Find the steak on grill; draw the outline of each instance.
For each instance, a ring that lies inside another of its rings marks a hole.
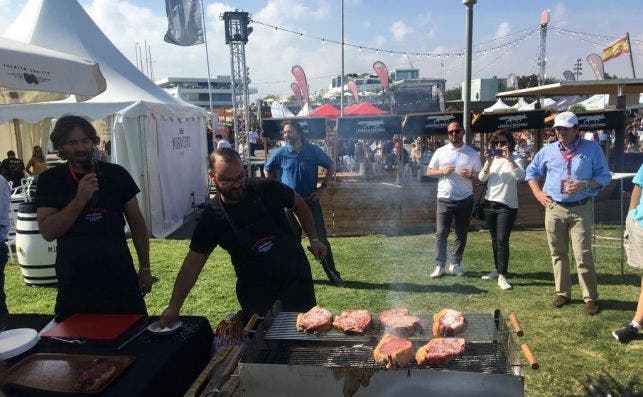
[[[402,336],[409,336],[422,329],[419,317],[410,315],[408,309],[393,309],[381,312],[379,316],[381,322],[384,327],[386,332]]]
[[[296,330],[308,333],[321,333],[329,331],[332,327],[332,323],[333,317],[331,312],[318,306],[316,306],[305,313],[299,313],[296,320]]]
[[[444,363],[464,353],[465,347],[465,340],[462,338],[434,338],[425,345],[419,348],[415,356],[418,365],[435,365]]]
[[[334,329],[346,334],[361,334],[372,325],[372,318],[368,310],[345,310],[340,315],[335,317],[333,324]]]
[[[413,360],[414,356],[413,346],[411,341],[389,334],[385,334],[374,350],[373,355],[375,362],[382,365],[386,365],[386,368],[403,367]]]
[[[453,336],[461,332],[466,327],[466,320],[463,313],[450,309],[443,309],[433,315],[433,325],[432,330],[434,336]]]

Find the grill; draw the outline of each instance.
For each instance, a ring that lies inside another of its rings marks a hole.
[[[239,363],[239,390],[243,396],[293,395],[316,396],[387,396],[414,393],[449,396],[482,395],[507,396],[524,396],[524,374],[517,346],[501,312],[464,314],[468,325],[460,335],[466,342],[464,354],[446,363],[428,368],[410,364],[403,368],[387,369],[373,361],[373,350],[386,330],[373,313],[373,327],[363,335],[346,335],[333,330],[322,335],[302,334],[295,329],[297,313],[281,312],[278,302],[256,330]],[[423,331],[407,338],[412,341],[416,350],[431,339],[432,315],[420,315],[420,321]]]

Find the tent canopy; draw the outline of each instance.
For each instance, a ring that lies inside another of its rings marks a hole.
[[[643,79],[610,79],[608,80],[567,81],[565,81],[541,86],[502,92],[497,94],[498,98],[517,97],[569,95],[585,95],[606,94],[619,95],[619,89],[622,89],[622,94],[636,94],[643,93]]]
[[[324,104],[314,109],[310,114],[310,116],[314,116],[332,118],[337,118],[340,114],[340,110],[335,107],[329,103],[324,103]]]
[[[489,112],[508,111],[513,111],[514,109],[506,104],[500,99],[498,99],[493,105],[483,110],[485,112]]]
[[[372,116],[375,116],[387,114],[388,112],[380,109],[373,105],[369,102],[361,102],[361,103],[353,105],[349,107],[344,108],[344,114],[347,115]]]

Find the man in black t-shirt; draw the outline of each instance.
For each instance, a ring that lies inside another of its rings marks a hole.
[[[21,185],[21,181],[24,177],[25,167],[23,162],[21,159],[17,158],[14,151],[11,150],[7,152],[7,158],[3,160],[0,166],[0,171],[7,181],[12,182],[12,188],[15,188]]]
[[[152,283],[149,259],[149,240],[147,230],[135,195],[140,191],[129,174],[122,166],[94,160],[92,156],[92,149],[97,137],[94,127],[86,120],[77,116],[64,116],[57,121],[51,135],[53,145],[67,162],[40,174],[35,200],[39,228],[42,235],[48,242],[57,239],[56,271],[58,280],[58,293],[56,301],[55,314],[63,316],[79,313],[126,313],[147,314],[143,295],[150,292]],[[139,261],[139,273],[135,270],[124,232],[125,220],[127,220]]]
[[[299,240],[293,234],[285,215],[284,208],[292,209],[302,224],[310,240],[311,249],[316,257],[323,258],[326,254],[326,248],[317,238],[312,216],[304,200],[290,188],[274,180],[262,179],[246,179],[239,154],[231,149],[216,149],[210,158],[212,163],[213,177],[218,194],[202,215],[194,231],[188,252],[175,282],[171,299],[160,320],[162,325],[170,324],[177,319],[185,298],[194,285],[208,257],[218,244],[229,252],[237,277],[236,294],[246,319],[254,313],[265,314],[276,300],[281,300],[283,311],[307,311],[316,304],[310,266]]]

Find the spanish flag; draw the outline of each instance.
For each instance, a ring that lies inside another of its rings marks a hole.
[[[621,55],[625,53],[630,53],[629,43],[626,37],[622,38],[615,42],[611,45],[603,50],[602,60],[605,62]]]

